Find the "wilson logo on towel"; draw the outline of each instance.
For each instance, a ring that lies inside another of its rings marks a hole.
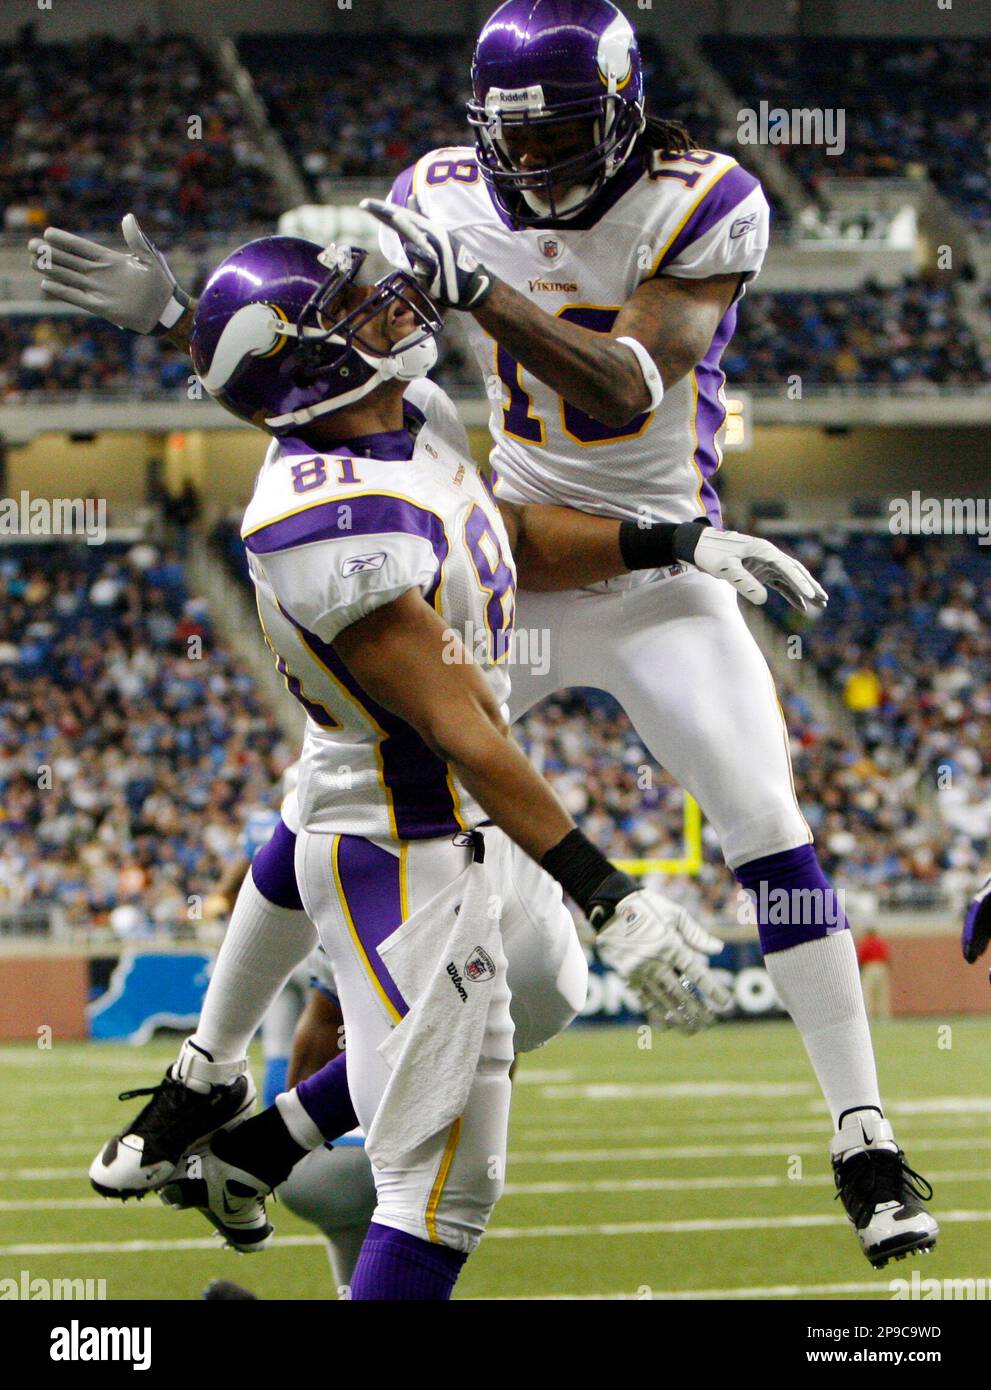
[[[493,961],[486,951],[481,947],[476,947],[466,962],[464,968],[464,976],[471,982],[481,982],[495,978],[495,967]]]
[[[467,1003],[468,997],[467,992],[464,987],[462,977],[459,973],[453,961],[449,961],[446,967],[446,972],[449,976],[463,1003]]]

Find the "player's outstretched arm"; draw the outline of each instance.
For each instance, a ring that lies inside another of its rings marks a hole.
[[[448,763],[493,821],[553,876],[580,906],[599,933],[599,953],[635,990],[653,1023],[693,1032],[713,1021],[713,1012],[698,990],[719,1007],[729,997],[709,968],[707,956],[722,947],[681,908],[656,894],[638,890],[635,880],[615,868],[578,829],[550,787],[533,768],[511,736],[484,676],[418,590],[411,590],[340,632],[333,646],[369,695],[415,728],[431,749]]]
[[[142,334],[165,334],[180,347],[187,348],[196,303],[178,284],[163,254],[142,231],[133,213],[125,215],[121,225],[127,251],[111,248],[58,228],[48,227],[42,236],[29,240],[33,268],[42,276],[41,292],[44,297],[90,313],[120,327]]]
[[[686,562],[732,585],[752,603],[764,604],[768,588],[775,588],[798,610],[822,609],[828,600],[825,591],[801,563],[764,539],[719,529],[698,522],[641,524],[600,517],[566,508],[540,504],[519,505],[502,502],[500,507],[514,555],[521,588],[541,591],[570,590],[640,569],[658,569]]]
[[[656,276],[642,283],[622,308],[609,334],[593,332],[565,319],[552,316],[479,264],[456,236],[439,223],[415,211],[371,198],[360,205],[400,237],[416,277],[429,295],[445,306],[472,312],[477,322],[531,374],[601,423],[618,427],[660,404],[664,393],[703,358],[721,321],[739,290],[740,274],[734,273],[697,279]]]

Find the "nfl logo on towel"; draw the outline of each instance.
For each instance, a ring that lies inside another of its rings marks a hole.
[[[476,947],[466,962],[464,969],[464,977],[472,982],[480,982],[494,978],[495,968],[493,961],[486,951],[481,947]]]

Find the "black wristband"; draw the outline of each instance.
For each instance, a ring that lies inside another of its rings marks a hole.
[[[621,523],[619,537],[620,551],[624,563],[630,571],[673,566],[680,562],[692,563],[698,540],[705,528],[705,522],[659,522],[644,527],[636,522],[627,521]]]
[[[616,868],[588,839],[579,829],[575,828],[542,857],[541,866],[559,882],[587,916],[591,917],[592,912],[597,905],[613,905],[628,894],[636,890],[636,881]]]

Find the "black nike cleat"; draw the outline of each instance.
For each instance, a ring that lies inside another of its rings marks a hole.
[[[171,1179],[183,1154],[201,1144],[217,1130],[237,1123],[249,1115],[255,1102],[255,1089],[246,1060],[217,1064],[187,1039],[177,1059],[157,1086],[122,1092],[121,1101],[147,1095],[151,1098],[127,1129],[112,1138],[95,1157],[88,1171],[92,1187],[103,1196],[125,1200],[131,1196],[140,1197]]]
[[[930,1184],[907,1165],[903,1151],[896,1145],[891,1125],[874,1110],[858,1110],[845,1115],[843,1124],[830,1145],[837,1192],[858,1235],[862,1250],[874,1268],[883,1268],[891,1258],[900,1259],[912,1253],[926,1253],[934,1247],[940,1230],[936,1221],[921,1205],[933,1197]]]

